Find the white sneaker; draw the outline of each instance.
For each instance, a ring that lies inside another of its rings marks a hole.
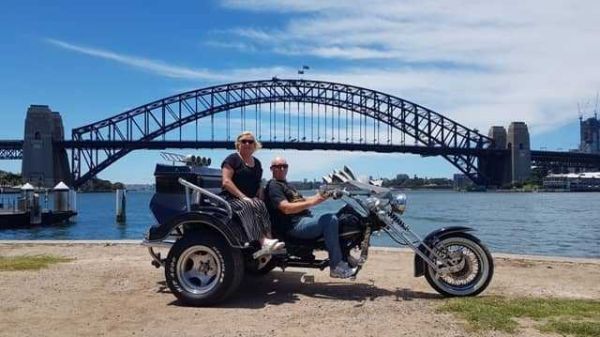
[[[262,248],[270,252],[280,250],[284,248],[285,247],[285,243],[280,241],[276,239],[264,239],[263,242]]]
[[[344,261],[340,261],[337,265],[332,271],[330,268],[330,277],[335,278],[343,278],[341,279],[353,277],[356,273],[357,272],[357,268],[351,268],[348,264],[348,263]]]
[[[285,243],[280,241],[276,239],[264,239],[263,242],[261,249],[257,251],[253,254],[254,259],[258,259],[259,257],[267,255],[271,255],[274,251],[278,251],[282,250],[285,246]]]

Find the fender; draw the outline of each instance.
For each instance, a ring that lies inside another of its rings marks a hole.
[[[430,244],[450,234],[459,233],[464,233],[472,231],[475,231],[475,229],[469,227],[459,226],[451,226],[449,227],[443,227],[436,230],[430,233],[423,239],[423,243],[417,248],[427,255],[427,251],[423,244],[430,246]],[[419,277],[424,275],[425,268],[428,267],[426,263],[419,255],[415,254],[414,263],[414,276]]]
[[[227,241],[229,245],[233,247],[242,248],[247,239],[240,225],[228,219],[222,212],[217,212],[211,207],[201,208],[191,212],[182,213],[175,216],[164,224],[152,226],[146,235],[147,241],[161,241],[167,238],[172,231],[178,227],[183,227],[184,230],[192,230],[195,228],[207,227],[220,233]]]

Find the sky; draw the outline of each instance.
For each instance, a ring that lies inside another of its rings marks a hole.
[[[303,65],[311,66],[303,78],[339,82],[375,89],[417,103],[485,133],[493,125],[507,126],[512,121],[525,121],[529,127],[532,148],[553,150],[577,148],[579,141],[579,116],[592,117],[597,107],[597,94],[600,89],[600,23],[600,2],[547,0],[455,1],[320,0],[300,1],[251,0],[197,1],[4,1],[0,17],[0,139],[22,139],[25,114],[29,104],[44,104],[61,113],[69,139],[70,129],[118,114],[130,108],[181,92],[218,84],[248,80],[297,77],[297,69]],[[288,157],[291,179],[317,178],[346,164],[361,174],[389,178],[399,173],[430,177],[450,177],[458,170],[442,158],[422,158],[416,155],[310,151],[279,151],[261,150],[256,156],[266,164],[274,155]],[[160,161],[158,151],[135,151],[100,173],[100,178],[129,183],[151,183],[155,163]],[[201,154],[219,162],[229,153],[224,150],[181,150],[173,152]],[[0,161],[0,169],[20,172],[20,161]]]

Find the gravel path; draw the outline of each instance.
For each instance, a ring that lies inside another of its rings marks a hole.
[[[355,281],[342,281],[328,278],[328,273],[307,269],[289,269],[283,272],[277,270],[261,278],[247,277],[233,298],[219,307],[207,308],[181,307],[165,286],[163,270],[152,267],[146,249],[136,244],[112,243],[12,243],[0,242],[0,255],[49,254],[76,258],[73,262],[58,264],[39,271],[0,272],[0,336],[311,336],[466,336],[470,334],[461,322],[449,314],[441,314],[434,311],[444,300],[431,289],[423,278],[413,278],[412,253],[395,250],[376,250],[371,252],[369,260]],[[573,260],[509,256],[495,256],[496,272],[491,285],[482,295],[600,298],[600,260]],[[519,336],[541,336],[536,330],[523,327]],[[314,275],[315,283],[305,284],[300,280],[304,274]],[[486,336],[506,336],[501,333],[487,331]]]

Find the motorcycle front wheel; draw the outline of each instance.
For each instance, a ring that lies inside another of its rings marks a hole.
[[[475,236],[465,233],[455,233],[441,238],[433,249],[440,256],[451,266],[449,271],[438,274],[432,266],[427,266],[425,272],[425,276],[429,284],[438,292],[443,295],[460,297],[467,296],[474,296],[485,290],[491,281],[494,269],[493,259],[489,251]],[[439,266],[444,266],[443,262],[430,255],[430,258]]]

